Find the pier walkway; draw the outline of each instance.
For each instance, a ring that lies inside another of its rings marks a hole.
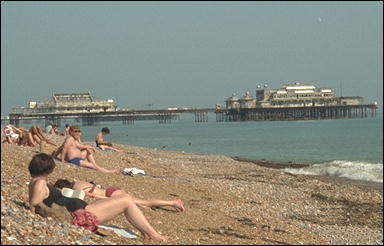
[[[215,113],[216,117],[216,122],[253,121],[276,121],[299,120],[315,120],[328,119],[351,118],[364,118],[369,116],[376,117],[377,105],[371,104],[367,105],[351,105],[329,106],[297,107],[265,108],[231,109],[216,109],[212,108],[194,109],[173,109],[151,110],[122,110],[102,112],[65,112],[17,113],[13,113],[9,114],[9,123],[18,127],[21,120],[45,120],[45,123],[53,122],[61,126],[61,119],[75,119],[83,125],[95,125],[99,122],[104,121],[120,121],[124,124],[133,124],[138,120],[158,120],[159,124],[170,123],[175,120],[179,120],[180,114],[193,113],[195,122],[208,122],[208,113]]]

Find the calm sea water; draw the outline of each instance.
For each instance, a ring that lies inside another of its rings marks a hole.
[[[92,141],[101,128],[106,126],[110,128],[111,134],[107,135],[106,139],[115,143],[184,152],[206,154],[217,154],[255,159],[262,159],[274,161],[308,163],[313,164],[310,168],[290,170],[285,171],[298,173],[330,175],[381,182],[383,181],[383,118],[382,113],[378,113],[376,118],[366,118],[327,120],[299,121],[249,122],[215,122],[215,114],[209,114],[209,121],[205,123],[194,123],[194,114],[184,114],[170,124],[161,124],[157,121],[137,121],[132,125],[124,125],[120,122],[102,122],[95,126],[83,126],[83,141]]]

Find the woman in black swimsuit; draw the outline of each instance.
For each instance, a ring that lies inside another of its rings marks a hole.
[[[79,199],[63,197],[60,191],[56,188],[48,185],[48,177],[53,171],[55,167],[55,163],[51,156],[43,153],[34,156],[29,165],[29,170],[32,178],[29,185],[29,196],[30,210],[34,213],[38,204],[43,203],[50,207],[54,201],[59,205],[64,206],[70,211],[73,218],[72,223],[77,226],[96,232],[98,228],[98,225],[112,219],[118,215],[124,213],[126,219],[142,233],[145,238],[164,241],[168,240],[168,238],[159,234],[149,223],[140,210],[129,195],[115,196],[107,199],[99,200],[89,204]]]

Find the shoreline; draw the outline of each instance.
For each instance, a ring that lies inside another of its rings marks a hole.
[[[321,181],[328,182],[339,185],[350,185],[365,189],[372,189],[380,191],[383,193],[383,183],[370,181],[361,180],[357,180],[348,178],[335,176],[315,175],[309,175],[299,174],[309,178],[313,178]],[[251,163],[264,167],[274,169],[295,168],[296,169],[307,167],[311,164],[299,163],[294,163],[290,162],[286,163],[264,160],[256,160],[248,158],[243,158],[235,156],[236,157],[231,157],[233,160]]]
[[[141,209],[155,230],[176,240],[175,244],[210,245],[230,244],[235,245],[268,245],[272,244],[297,245],[343,245],[382,244],[382,192],[371,187],[361,188],[345,183],[335,183],[334,179],[322,181],[318,176],[285,173],[280,168],[285,164],[265,160],[252,162],[238,161],[223,155],[209,155],[150,149],[143,147],[116,144],[124,152],[108,152],[100,150],[95,151],[95,159],[102,166],[110,169],[135,167],[144,170],[147,175],[132,176],[105,174],[89,169],[77,167],[69,163],[57,162],[57,167],[50,176],[50,182],[61,179],[92,181],[104,187],[119,186],[133,196],[143,199],[158,199],[171,200],[181,198],[187,211],[180,213],[171,208],[155,209]],[[128,240],[115,235],[102,237],[72,226],[68,219],[46,218],[32,214],[28,209],[28,183],[30,179],[28,164],[33,156],[40,152],[38,147],[25,147],[2,144],[1,154],[2,168],[1,174],[2,212],[2,232],[1,240],[2,244],[30,244],[35,245],[61,244],[132,245],[145,244],[162,245],[167,243],[145,241],[141,238]],[[119,216],[107,223],[139,233],[123,216]],[[51,153],[55,147],[46,144],[44,153]],[[57,143],[62,143],[64,137],[51,137]],[[86,198],[86,202],[93,202],[92,198]],[[93,142],[84,142],[94,146]]]

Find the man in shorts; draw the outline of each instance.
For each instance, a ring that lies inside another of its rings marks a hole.
[[[121,173],[121,170],[115,169],[117,170],[109,170],[101,167],[97,165],[95,160],[93,156],[95,149],[91,146],[82,144],[80,141],[81,131],[79,126],[70,126],[69,130],[69,134],[65,140],[61,148],[61,159],[64,163],[64,161],[69,162],[77,166],[90,168],[107,173]]]

